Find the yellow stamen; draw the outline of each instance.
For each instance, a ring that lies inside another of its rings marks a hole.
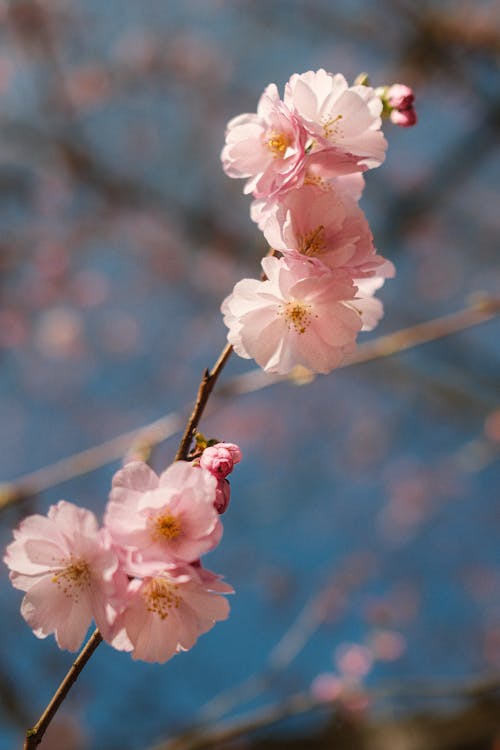
[[[153,537],[155,540],[159,540],[163,539],[170,540],[177,538],[181,533],[181,523],[179,518],[168,513],[153,519]]]
[[[323,123],[323,129],[324,135],[327,139],[333,135],[338,136],[342,134],[342,132],[339,125],[339,121],[344,118],[342,114],[338,114],[336,117],[328,119],[327,121]]]
[[[293,326],[298,334],[303,334],[311,321],[311,306],[303,302],[295,300],[292,300],[281,306],[279,314],[284,316],[290,330],[292,326]]]
[[[287,135],[282,132],[271,131],[267,135],[266,145],[273,154],[275,158],[283,158],[287,149],[290,145],[290,141]]]
[[[58,585],[66,596],[76,602],[78,601],[82,590],[86,590],[90,587],[91,579],[90,569],[88,564],[84,559],[76,558],[76,559],[71,556],[62,562],[66,566],[61,570],[53,575],[52,582]]]
[[[170,583],[161,577],[155,577],[144,587],[143,595],[146,602],[147,611],[158,615],[162,621],[167,618],[172,607],[178,609],[183,598],[177,592],[178,586]]]
[[[314,174],[307,170],[304,180],[304,184],[310,185],[314,185],[320,188],[324,192],[331,192],[332,188],[331,184],[318,175]]]
[[[299,249],[300,253],[309,257],[313,257],[318,255],[325,251],[326,247],[325,239],[324,237],[325,229],[324,225],[319,225],[317,228],[302,236]]]

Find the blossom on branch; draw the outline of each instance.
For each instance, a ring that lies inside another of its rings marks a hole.
[[[284,258],[269,257],[262,259],[262,267],[267,278],[263,281],[244,279],[236,284],[232,294],[224,300],[221,307],[228,329],[228,339],[239,356],[254,359],[265,371],[286,374],[298,363],[317,373],[327,373],[339,365],[347,354],[354,349],[356,336],[362,326],[362,320],[353,303],[357,290],[347,273],[341,270],[332,271],[315,259],[305,258],[297,253],[290,253]]]
[[[373,237],[364,213],[349,193],[341,189],[338,184],[328,190],[320,190],[313,185],[304,184],[301,188],[289,192],[278,201],[267,202],[259,201],[253,212],[253,217],[257,219],[267,241],[272,248],[286,254],[288,250],[293,249],[305,256],[318,258],[331,269],[344,268],[354,277],[371,276],[385,260],[376,254],[373,243]]]
[[[222,151],[221,158],[225,172],[231,177],[248,178],[244,189],[244,193],[252,193],[257,197],[270,197],[303,182],[305,167],[305,151],[307,134],[297,117],[292,114],[280,99],[275,84],[269,84],[258,102],[257,113],[242,114],[234,118],[228,123],[226,135],[226,144]]]
[[[162,566],[194,561],[217,545],[222,535],[222,526],[215,506],[217,481],[211,473],[184,461],[177,461],[159,476],[144,462],[132,461],[115,474],[105,517],[105,525],[124,562],[128,572],[137,575]]]
[[[310,137],[309,145],[311,154],[315,155],[319,154],[324,167],[331,176],[361,171],[379,166],[384,159],[387,143],[380,129],[381,125],[382,102],[372,87],[361,85],[349,86],[343,75],[329,73],[322,69],[292,75],[285,87],[284,103],[299,118]]]
[[[237,445],[230,443],[226,443],[220,442],[206,448],[203,452],[199,462],[201,467],[207,470],[218,479],[226,478],[232,471],[235,463],[241,462],[241,450]]]
[[[21,608],[21,614],[40,639],[53,633],[60,648],[74,651],[79,648],[93,619],[105,638],[111,637],[112,609],[108,606],[121,597],[126,587],[126,578],[120,569],[117,556],[107,546],[100,532],[94,515],[89,511],[62,500],[48,510],[48,516],[32,515],[22,521],[18,529],[14,531],[14,540],[7,548],[4,560],[10,570],[10,578],[13,586],[26,592]]]
[[[394,84],[387,90],[387,104],[392,111],[390,113],[390,118],[393,123],[402,127],[411,127],[417,123],[417,115],[414,106],[415,95],[412,89],[406,85],[402,84]]]
[[[211,629],[216,622],[227,619],[229,612],[229,604],[221,594],[233,593],[233,589],[214,574],[197,566],[187,565],[181,567],[155,571],[142,579],[136,578],[129,583],[124,608],[118,622],[118,632],[112,644],[120,650],[132,651],[132,658],[150,662],[163,663],[179,652],[189,650],[200,635]]]

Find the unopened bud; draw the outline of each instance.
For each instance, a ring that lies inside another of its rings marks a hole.
[[[216,494],[214,504],[215,508],[219,514],[223,514],[226,510],[229,504],[230,500],[230,485],[227,479],[219,479],[216,490]]]
[[[407,110],[413,107],[415,97],[412,89],[404,84],[394,84],[387,90],[387,99],[388,103],[392,108],[400,111],[403,110]]]
[[[417,120],[417,116],[416,112],[414,108],[410,108],[406,110],[399,110],[395,109],[390,113],[390,118],[393,123],[402,127],[410,127],[416,124]]]
[[[200,466],[210,472],[218,479],[222,479],[232,472],[234,464],[241,460],[241,451],[237,445],[229,443],[217,443],[217,444],[206,448],[203,453],[200,459]]]

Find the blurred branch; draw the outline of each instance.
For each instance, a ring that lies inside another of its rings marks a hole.
[[[434,162],[431,177],[425,177],[416,185],[405,192],[384,199],[386,204],[384,210],[387,220],[384,227],[377,234],[377,244],[382,247],[387,246],[397,247],[398,240],[411,223],[423,217],[437,205],[442,205],[452,191],[456,191],[472,172],[500,141],[500,101],[496,100],[486,103],[486,110],[472,129],[465,133],[458,139]],[[372,178],[372,185],[379,178]],[[387,184],[386,191],[390,189]]]
[[[131,451],[139,449],[148,449],[174,435],[181,429],[184,420],[180,412],[173,412],[149,424],[122,434],[110,440],[30,473],[26,474],[11,482],[0,484],[0,512],[15,503],[33,496],[41,492],[118,460]],[[485,298],[473,305],[450,315],[441,317],[382,336],[359,346],[355,354],[341,366],[346,367],[381,359],[464,330],[493,319],[500,314],[500,298]],[[259,368],[231,379],[219,391],[216,399],[211,402],[210,410],[221,401],[234,396],[257,391],[283,381],[290,381],[299,384],[313,379],[312,374],[300,367],[287,376],[270,376]]]
[[[237,706],[254,698],[271,685],[278,675],[288,668],[291,663],[305,647],[321,625],[327,620],[331,623],[339,618],[355,590],[359,588],[373,572],[373,562],[369,555],[354,556],[350,555],[340,567],[336,564],[334,571],[325,584],[309,599],[269,653],[266,664],[261,672],[252,676],[212,697],[199,711],[199,725],[210,724],[219,719]]]
[[[198,750],[215,747],[246,735],[259,729],[268,728],[293,716],[320,711],[336,709],[338,714],[347,718],[349,714],[342,705],[348,706],[350,701],[362,697],[372,702],[385,697],[399,698],[408,697],[457,699],[473,701],[478,707],[489,706],[488,720],[481,714],[484,726],[493,734],[498,726],[500,681],[497,677],[453,683],[440,683],[434,681],[381,686],[371,690],[354,689],[351,695],[347,693],[338,701],[327,704],[318,701],[309,693],[299,693],[279,703],[264,707],[241,717],[187,731],[168,741],[154,745],[150,750]],[[330,743],[325,742],[324,747],[347,748],[375,748],[369,741],[374,730],[389,726],[394,722],[388,721],[372,724],[361,717],[352,717],[353,721],[365,738],[359,737],[360,744],[354,744],[351,735],[350,744],[334,740],[334,735],[330,734]],[[455,737],[456,744],[438,744],[443,738],[436,732],[431,717],[427,717],[430,726],[434,727],[435,741],[431,744],[426,732],[426,742],[412,743],[411,747],[421,749],[463,747],[464,732],[463,721],[459,720],[467,711],[453,715],[457,730]],[[406,744],[389,745],[387,736],[384,744],[377,744],[376,748],[388,749],[392,747],[400,749],[410,747]],[[424,717],[421,713],[418,718],[418,725],[422,732],[425,725]],[[303,739],[293,747],[313,747]],[[291,747],[289,736],[283,744],[285,748]],[[333,723],[338,727],[338,719]]]

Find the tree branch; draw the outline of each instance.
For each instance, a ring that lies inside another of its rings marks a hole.
[[[15,503],[29,498],[57,485],[95,470],[120,459],[135,447],[152,447],[174,435],[181,429],[183,418],[179,412],[173,412],[153,422],[122,434],[105,442],[24,475],[13,481],[0,483],[0,512]],[[347,367],[387,357],[429,342],[434,341],[494,319],[500,314],[500,298],[486,298],[457,312],[388,334],[359,345],[354,355],[341,366]],[[230,379],[219,392],[218,396],[223,399],[260,390],[283,381],[302,382],[313,376],[302,368],[284,376],[272,376],[257,368]],[[230,354],[226,348],[210,373],[210,392],[205,395],[203,404],[198,404],[199,394],[190,420],[189,433],[195,429],[220,372]]]
[[[233,350],[231,344],[226,344],[212,370],[205,370],[200,383],[197,396],[193,410],[187,424],[176,455],[175,460],[186,460],[192,440],[210,395],[221,372],[229,358]]]
[[[44,734],[56,713],[71,688],[96,649],[103,640],[99,630],[96,629],[83,648],[74,662],[38,721],[32,728],[27,730],[24,750],[33,750],[38,746],[42,739]]]

